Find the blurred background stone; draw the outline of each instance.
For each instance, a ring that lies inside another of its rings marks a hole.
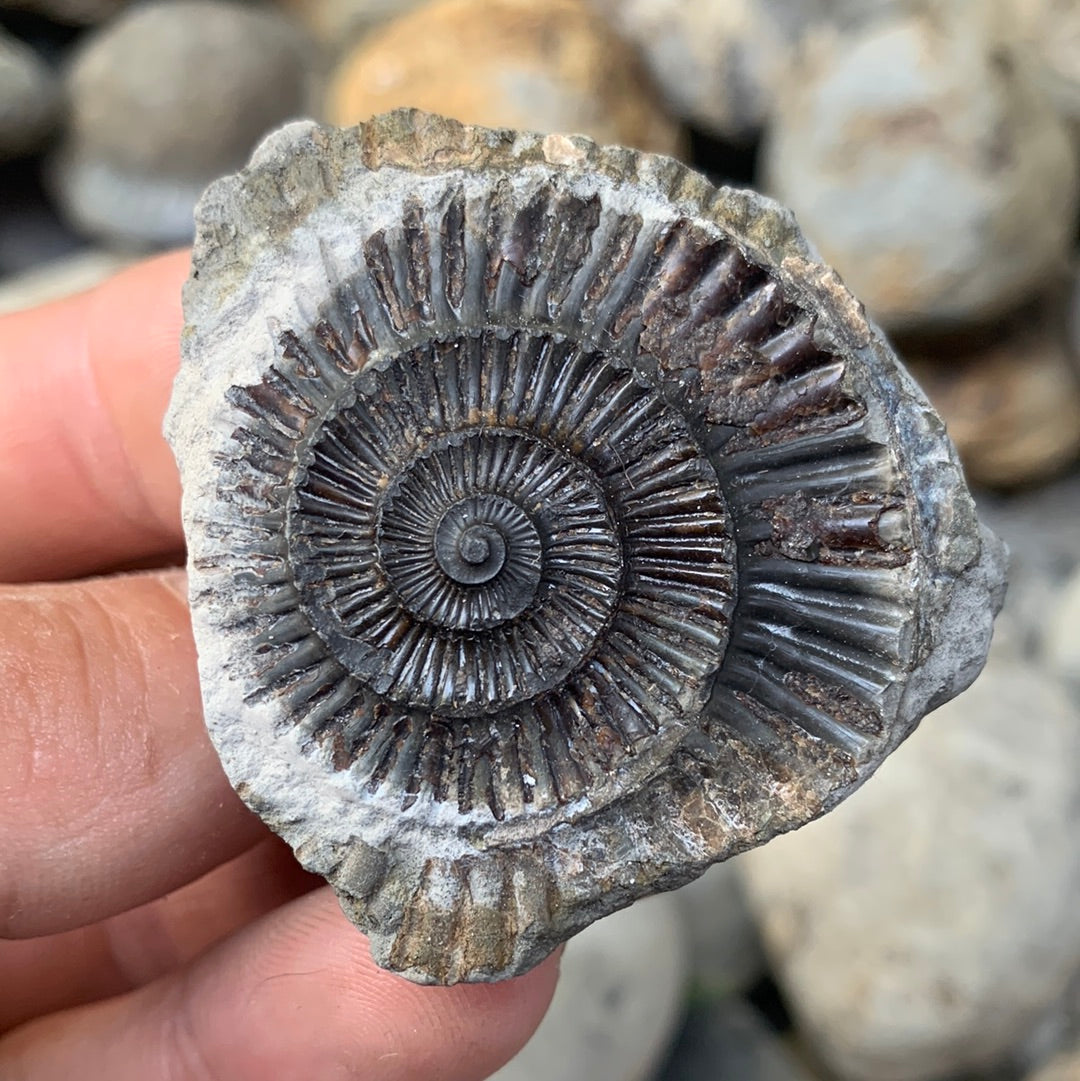
[[[85,249],[50,262],[41,264],[19,274],[0,279],[0,315],[51,302],[93,287],[130,263],[130,258],[108,250]]]
[[[755,1011],[739,998],[728,998],[693,1010],[668,1061],[657,1076],[657,1081],[815,1081],[813,1077]]]
[[[1070,1054],[1063,1054],[1031,1076],[1030,1081],[1080,1081],[1080,1051]]]
[[[47,17],[59,23],[81,26],[93,24],[103,21],[123,8],[131,0],[0,0],[0,10],[24,11]]]
[[[1004,609],[995,623],[995,643],[1003,643],[1023,662],[1040,670],[1049,667],[1047,640],[1050,615],[1060,601],[1070,579],[1080,568],[1080,475],[1075,470],[1068,475],[1037,488],[1009,494],[982,492],[978,494],[979,515],[1007,543],[1009,550],[1009,586]],[[1080,725],[1080,712],[1074,722]]]
[[[60,220],[41,185],[39,175],[39,159],[20,159],[0,164],[0,281],[4,276],[17,274],[70,253],[85,244],[85,240]]]
[[[917,347],[902,349],[906,363],[946,423],[950,435],[959,450],[969,482],[989,487],[1014,487],[1044,481],[1073,463],[1080,452],[1080,373],[1068,351],[1064,313],[1053,300],[1027,309],[999,327],[940,341],[924,352]]]
[[[688,936],[690,965],[696,994],[713,998],[739,993],[752,985],[766,972],[766,963],[759,935],[746,901],[736,865],[738,858],[713,866],[702,876],[678,890],[673,895],[681,907],[681,918]]]
[[[1063,113],[1074,120],[1080,120],[1080,0],[1006,0],[1012,23],[1008,28],[1014,39],[1027,48],[1035,62],[1043,83]]]
[[[860,792],[823,819],[740,858],[739,865],[780,981],[801,1027],[828,1065],[846,1081],[929,1081],[984,1067],[1007,1055],[1061,995],[1080,964],[1080,850],[1075,840],[1080,822],[1080,725],[1073,705],[1053,680],[996,646],[988,667],[969,691],[930,716]]]
[[[60,115],[60,90],[53,73],[31,47],[0,30],[0,160],[16,157],[34,149],[50,134]]]
[[[1080,973],[1078,973],[1062,1000],[1046,1019],[1035,1037],[1022,1049],[1029,1062],[1039,1063],[1036,1067],[1027,1069],[1023,1075],[1024,1081],[1080,1081]]]
[[[634,53],[580,0],[442,0],[409,13],[368,36],[342,60],[330,83],[325,111],[331,123],[352,124],[401,105],[445,113],[465,122],[549,132],[581,133],[603,142],[674,154],[680,146],[680,130],[665,116]]]
[[[1051,671],[1066,682],[1075,692],[1080,690],[1080,572],[1074,572],[1065,584],[1048,609],[1045,646],[1047,660]]]
[[[947,4],[873,22],[848,33],[822,31],[807,42],[801,61],[788,72],[779,93],[775,120],[763,149],[763,178],[768,189],[794,210],[804,229],[876,319],[891,330],[923,329],[986,320],[1020,306],[1063,268],[1074,236],[1078,195],[1076,152],[1071,132],[1013,52],[976,18],[961,17]]]
[[[84,40],[65,79],[71,110],[71,122],[50,171],[61,209],[82,233],[122,245],[164,245],[191,240],[193,205],[210,180],[241,167],[260,137],[275,126],[308,113],[311,74],[309,45],[293,25],[270,11],[225,0],[176,0],[138,5]]]
[[[332,55],[336,55],[354,44],[367,33],[386,22],[428,2],[428,0],[281,0],[282,7],[298,21],[316,41]]]
[[[645,899],[593,924],[567,944],[561,961],[559,981],[551,1007],[536,1033],[517,1057],[492,1076],[497,1081],[648,1081],[665,1055],[680,1021],[688,976],[686,940],[677,903],[669,893]]]
[[[712,134],[735,141],[748,139],[760,130],[772,110],[775,89],[784,70],[790,65],[799,40],[808,27],[825,15],[827,0],[726,0],[712,3],[699,0],[591,0],[592,6],[606,16],[626,39],[640,50],[672,113]]]

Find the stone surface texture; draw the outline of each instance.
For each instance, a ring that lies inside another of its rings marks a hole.
[[[60,116],[60,94],[57,80],[45,63],[32,48],[0,30],[0,161],[32,151],[47,137]]]
[[[178,0],[141,4],[99,29],[81,43],[65,77],[71,112],[66,134],[52,164],[51,179],[64,214],[84,233],[128,246],[188,242],[193,234],[192,209],[205,186],[217,176],[240,167],[264,133],[283,122],[307,114],[310,104],[310,57],[303,36],[294,25],[274,12],[227,0]]]
[[[1080,725],[1075,707],[1048,674],[1016,659],[1010,646],[993,648],[986,670],[968,693],[931,715],[870,784],[831,816],[740,859],[739,866],[785,993],[803,1031],[838,1076],[846,1081],[935,1081],[990,1067],[1010,1053],[1056,1003],[1080,966],[1080,850],[1075,843],[1080,817],[1080,777],[1074,767],[1080,750]]]
[[[794,210],[805,232],[887,330],[937,328],[989,319],[1022,305],[1063,268],[1075,231],[1078,186],[1075,142],[1071,132],[1025,66],[988,21],[984,27],[968,5],[923,6],[841,32],[816,34],[787,75],[762,155],[766,187]]]
[[[684,995],[688,979],[688,944],[678,908],[671,895],[658,895],[597,921],[568,943],[560,961],[560,976],[553,1001],[538,1030],[517,1057],[491,1077],[493,1081],[649,1081],[669,1047],[682,1016]]]
[[[402,105],[434,110],[465,122],[533,131],[582,133],[602,143],[616,143],[650,151],[675,154],[680,145],[679,129],[664,113],[634,52],[579,0],[442,0],[411,12],[371,34],[343,59],[328,88],[325,113],[333,124],[352,124]]]
[[[349,131],[296,123],[265,140],[245,172],[212,185],[200,205],[179,376],[165,429],[181,465],[193,620],[209,729],[237,791],[294,847],[303,865],[329,878],[381,964],[426,982],[497,979],[525,970],[592,921],[647,894],[687,883],[711,864],[824,813],[860,785],[930,709],[961,691],[980,671],[1003,586],[1003,549],[980,524],[940,421],[835,274],[812,256],[787,210],[750,192],[716,188],[675,161],[569,137],[491,131],[404,109]]]
[[[710,133],[733,140],[747,139],[759,132],[771,112],[776,86],[794,57],[800,36],[825,15],[827,0],[727,0],[723,3],[703,3],[698,0],[590,0],[592,7],[604,15],[639,50],[673,113]]]

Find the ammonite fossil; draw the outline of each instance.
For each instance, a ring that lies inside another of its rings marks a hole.
[[[569,138],[477,129],[403,110],[346,131],[299,122],[268,138],[244,173],[215,183],[203,199],[185,309],[184,360],[166,427],[182,469],[192,608],[209,729],[236,789],[311,869],[327,877],[380,963],[419,981],[493,980],[524,971],[591,920],[821,814],[858,786],[929,710],[967,685],[982,665],[1001,588],[1001,546],[980,528],[942,425],[834,273],[813,258],[787,211],[749,192],[719,189],[672,160]]]

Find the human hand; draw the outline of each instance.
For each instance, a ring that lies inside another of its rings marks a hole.
[[[159,429],[178,360],[180,285],[188,270],[188,253],[176,253],[130,269],[93,292],[0,320],[0,583],[0,637],[0,1034],[0,1077],[7,1081],[412,1081],[480,1081],[517,1051],[540,1021],[555,983],[553,962],[507,984],[420,988],[374,966],[364,937],[344,918],[330,889],[305,873],[230,788],[204,731],[182,571],[175,568],[83,576],[180,560],[179,480]]]

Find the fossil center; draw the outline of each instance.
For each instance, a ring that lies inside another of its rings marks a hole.
[[[577,672],[603,676],[635,697],[656,679],[671,685],[673,716],[685,691],[673,671],[689,662],[714,671],[722,656],[730,594],[724,551],[730,525],[714,473],[679,416],[646,382],[596,356],[542,334],[511,338],[479,333],[454,342],[432,342],[360,375],[352,392],[324,418],[300,458],[304,470],[289,524],[291,563],[311,624],[342,665],[388,704],[451,718],[517,716],[520,705],[545,699],[576,711],[579,693],[594,710],[617,694],[576,689]],[[703,626],[689,641],[684,633],[687,589],[697,591],[691,617]],[[655,672],[638,674],[640,649]]]

